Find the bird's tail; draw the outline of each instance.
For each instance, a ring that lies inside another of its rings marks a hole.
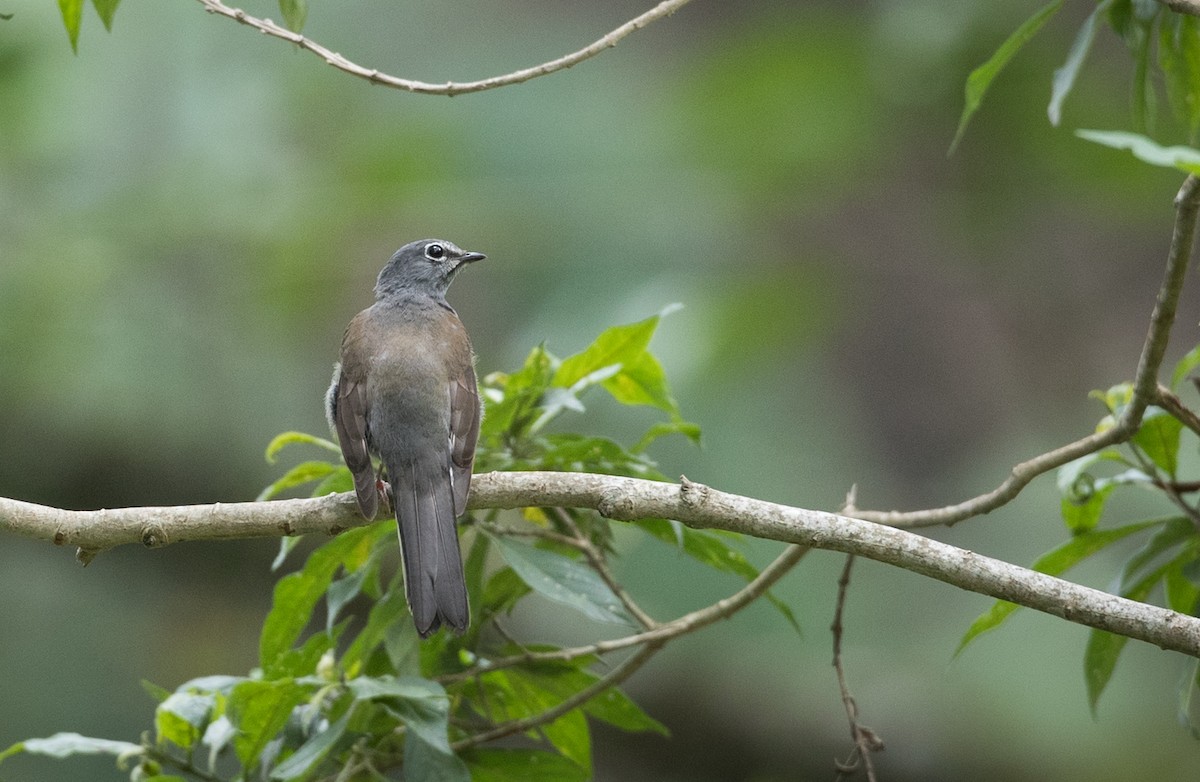
[[[387,465],[392,488],[401,545],[407,599],[418,633],[425,638],[444,623],[461,634],[469,625],[469,607],[457,532],[452,488],[448,465],[434,471],[409,462]]]

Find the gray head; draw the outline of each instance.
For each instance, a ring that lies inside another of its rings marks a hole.
[[[465,265],[486,258],[482,253],[465,251],[451,242],[438,239],[425,239],[409,243],[396,251],[380,273],[375,288],[376,297],[380,299],[392,295],[407,293],[422,293],[439,297],[443,296],[457,272]]]

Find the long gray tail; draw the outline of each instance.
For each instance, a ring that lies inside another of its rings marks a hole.
[[[393,493],[401,545],[407,598],[416,628],[421,637],[426,637],[444,623],[458,632],[465,631],[469,623],[469,607],[457,532],[452,488],[448,464],[439,470],[409,463],[393,464],[387,465]]]

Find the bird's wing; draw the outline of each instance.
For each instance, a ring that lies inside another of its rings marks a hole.
[[[366,519],[373,519],[378,509],[378,495],[376,489],[376,478],[367,444],[367,399],[364,385],[351,379],[342,371],[332,392],[334,400],[332,407],[334,424],[344,459],[353,476],[356,495],[361,512]]]
[[[465,512],[482,414],[478,394],[476,377],[473,368],[469,363],[462,373],[450,382],[451,415],[450,428],[451,473],[453,487],[455,516]]]

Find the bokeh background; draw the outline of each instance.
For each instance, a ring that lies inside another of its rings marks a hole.
[[[963,80],[1037,4],[698,1],[573,70],[501,91],[444,99],[375,88],[188,2],[124,1],[110,35],[87,8],[77,56],[71,53],[55,2],[0,0],[0,122],[0,495],[72,508],[247,500],[281,472],[261,456],[270,437],[289,428],[325,433],[320,404],[345,322],[369,301],[375,273],[394,247],[415,237],[443,236],[492,258],[461,277],[450,295],[474,337],[481,372],[514,368],[535,343],[567,356],[608,325],[642,318],[680,301],[654,341],[686,416],[704,426],[704,447],[664,441],[655,450],[665,472],[773,501],[834,510],[854,483],[863,507],[908,509],[950,503],[993,487],[1012,463],[1085,433],[1102,412],[1085,394],[1131,376],[1167,249],[1179,176],[1075,139],[1070,128],[1128,129],[1131,65],[1122,45],[1105,30],[1057,130],[1044,118],[1050,80],[1090,3],[1071,3],[1001,76],[955,156],[945,155],[961,109]],[[1176,686],[1187,669],[1181,656],[1131,643],[1095,716],[1086,704],[1081,658],[1086,630],[1028,611],[952,659],[963,630],[991,601],[880,564],[860,562],[848,604],[845,664],[864,719],[888,742],[876,763],[886,780],[1195,779],[1200,747],[1176,721]],[[135,741],[153,713],[139,679],[171,687],[193,676],[252,668],[271,585],[272,541],[113,550],[83,570],[66,550],[10,536],[0,539],[0,745],[64,730]],[[805,628],[799,637],[766,605],[669,647],[628,689],[674,732],[671,739],[596,731],[598,780],[824,780],[851,746],[832,668],[829,632],[841,556],[815,552],[778,589]],[[578,48],[648,7],[646,2],[571,0],[312,2],[306,33],[353,59],[411,79],[463,81],[524,67]],[[1052,478],[1044,478],[1003,511],[930,535],[1022,564],[1065,539]],[[654,615],[667,617],[733,591],[737,585],[631,533],[620,572]],[[122,779],[109,761],[19,759],[3,764],[5,781]],[[654,417],[614,410],[599,399],[577,426],[629,441]],[[1194,279],[1170,354],[1176,359],[1200,338]],[[1115,506],[1109,519],[1168,511],[1150,499]],[[1104,587],[1118,554],[1073,574]],[[535,639],[558,632],[531,616],[524,629]],[[779,547],[761,543],[750,554],[764,564]],[[1181,140],[1163,116],[1159,138]],[[246,10],[279,17],[269,2]]]

